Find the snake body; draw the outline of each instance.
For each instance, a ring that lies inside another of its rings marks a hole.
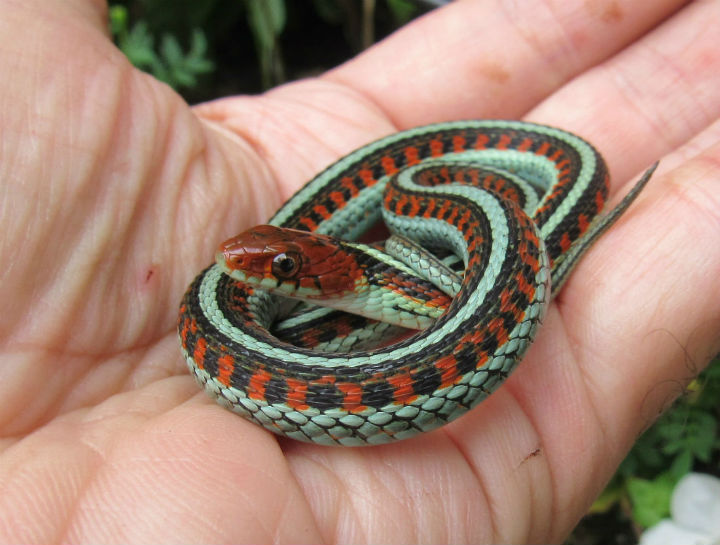
[[[192,374],[220,404],[274,432],[295,439],[330,445],[369,445],[404,439],[448,423],[478,404],[507,378],[531,343],[547,305],[585,250],[623,213],[650,177],[650,170],[620,204],[608,214],[601,215],[608,193],[608,173],[603,159],[591,145],[571,133],[545,126],[513,121],[467,121],[429,125],[388,136],[355,151],[330,166],[301,188],[269,221],[269,227],[256,228],[224,244],[215,263],[199,274],[189,287],[181,304],[178,328],[182,350]],[[390,257],[376,244],[355,242],[382,219],[391,232],[415,241]],[[372,337],[386,331],[374,318],[421,330],[395,343],[372,347]],[[414,243],[461,257],[465,274],[455,281],[436,258],[414,247]],[[334,309],[307,307],[289,316],[278,296],[269,291],[317,302],[326,296]],[[365,317],[344,314],[348,304]],[[346,302],[339,291],[361,294]],[[282,330],[285,322],[284,341],[269,331]],[[422,272],[413,268],[417,262],[425,265]]]

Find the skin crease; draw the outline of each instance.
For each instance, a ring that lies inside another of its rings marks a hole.
[[[637,437],[720,349],[720,251],[720,49],[720,2],[667,0],[633,2],[570,0],[460,1],[418,20],[368,52],[319,78],[290,84],[257,97],[231,97],[191,108],[167,87],[132,69],[108,40],[105,5],[98,0],[0,0],[0,246],[0,541],[34,543],[113,542],[508,543],[559,542],[572,530]],[[427,122],[486,117],[520,118],[556,125],[586,137],[604,153],[612,174],[612,202],[617,202],[634,176],[658,158],[660,170],[634,205],[590,250],[551,307],[536,341],[519,370],[478,409],[439,431],[399,444],[369,449],[329,449],[279,439],[215,405],[195,384],[182,362],[175,331],[177,304],[189,281],[209,262],[219,242],[266,219],[301,183],[332,161],[374,138]]]

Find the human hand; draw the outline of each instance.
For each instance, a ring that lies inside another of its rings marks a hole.
[[[675,1],[591,4],[574,0],[549,8],[539,1],[504,9],[499,3],[459,2],[415,22],[369,52],[318,79],[289,84],[258,97],[232,97],[190,109],[168,88],[131,68],[107,38],[105,5],[98,0],[0,2],[0,180],[1,404],[0,539],[10,542],[514,542],[557,542],[568,533],[606,483],[635,438],[718,350],[720,271],[720,98],[719,3]],[[584,136],[603,152],[611,169],[614,203],[635,174],[660,157],[659,171],[633,206],[587,253],[550,309],[533,347],[511,379],[474,411],[438,431],[398,444],[362,449],[331,449],[279,439],[214,404],[199,390],[181,358],[175,328],[178,302],[191,278],[211,260],[217,242],[267,218],[300,184],[333,160],[376,137],[428,122],[484,117],[521,118],[558,126]]]

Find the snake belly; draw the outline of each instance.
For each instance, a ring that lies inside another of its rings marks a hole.
[[[350,153],[313,178],[278,211],[268,223],[355,241],[383,218],[390,229],[425,244],[442,245],[463,259],[465,271],[460,290],[442,315],[427,328],[389,346],[350,352],[319,351],[281,341],[268,331],[278,314],[278,297],[233,280],[215,264],[205,269],[190,285],[181,304],[178,328],[183,353],[193,376],[219,404],[277,434],[318,444],[357,446],[389,443],[435,429],[466,413],[501,385],[518,363],[534,337],[548,303],[586,248],[621,214],[640,190],[641,185],[607,216],[600,216],[608,193],[608,173],[603,159],[593,147],[573,134],[550,127],[521,122],[491,120],[440,123],[393,134]],[[328,337],[352,335],[331,316],[313,324],[326,332]],[[366,322],[351,317],[348,322],[361,330]]]

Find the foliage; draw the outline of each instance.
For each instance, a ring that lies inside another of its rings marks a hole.
[[[627,492],[631,502],[633,511],[632,518],[636,524],[645,528],[653,525],[669,515],[669,509],[672,493],[677,481],[670,472],[665,472],[650,480],[637,478],[629,478],[626,483]]]
[[[127,8],[117,5],[110,8],[110,21],[111,31],[117,42],[119,47],[136,67],[151,73],[158,79],[167,83],[176,89],[182,87],[194,87],[197,83],[197,76],[213,71],[214,63],[206,58],[207,41],[203,32],[196,28],[192,33],[191,43],[188,53],[184,52],[176,37],[170,34],[163,34],[160,46],[156,52],[154,38],[144,21],[137,22],[129,29]]]
[[[222,94],[259,91],[295,79],[323,71],[342,62],[416,16],[435,6],[438,2],[402,0],[366,0],[354,2],[345,0],[314,0],[310,2],[293,2],[285,0],[116,0],[110,9],[111,29],[117,45],[137,67],[181,90],[187,99],[208,99]],[[249,57],[248,52],[254,52],[255,58]]]

